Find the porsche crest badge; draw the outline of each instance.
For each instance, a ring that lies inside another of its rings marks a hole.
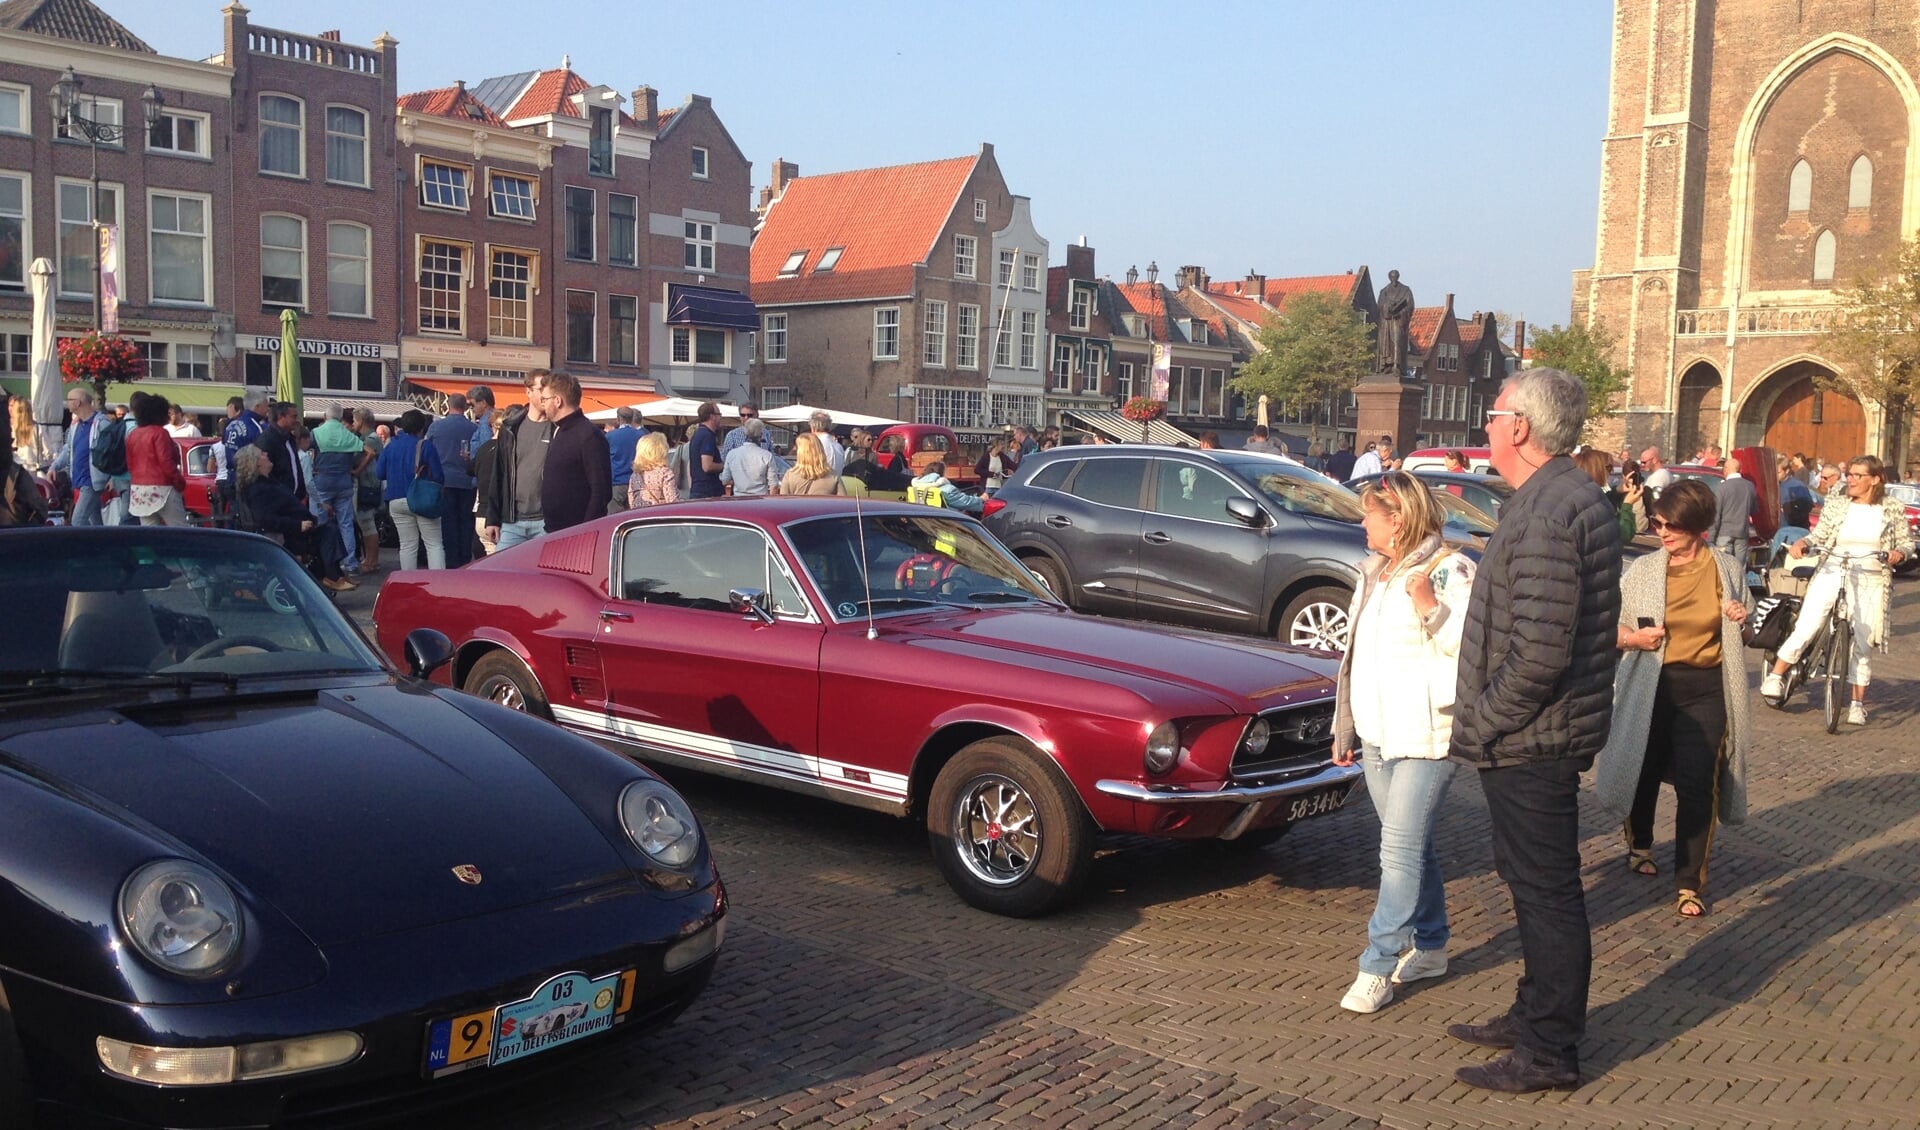
[[[453,875],[461,882],[468,885],[479,885],[482,881],[482,875],[478,867],[470,864],[462,864],[451,868]]]

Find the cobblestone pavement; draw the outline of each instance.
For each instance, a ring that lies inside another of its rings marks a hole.
[[[1126,839],[1101,854],[1091,895],[1073,910],[1039,921],[1009,921],[970,910],[949,893],[929,860],[923,833],[903,822],[681,772],[672,775],[704,819],[733,900],[726,945],[710,991],[669,1030],[607,1049],[435,1123],[476,1127],[1011,1126],[1920,1126],[1920,724],[1920,584],[1901,582],[1895,654],[1876,658],[1872,724],[1828,737],[1805,696],[1784,713],[1757,707],[1749,823],[1720,831],[1713,848],[1712,916],[1689,922],[1674,915],[1670,878],[1644,879],[1625,870],[1616,823],[1588,802],[1583,821],[1586,881],[1595,937],[1591,1016],[1578,1091],[1513,1098],[1478,1092],[1453,1082],[1453,1068],[1491,1055],[1448,1039],[1443,1027],[1504,1011],[1520,971],[1509,897],[1491,869],[1485,804],[1471,773],[1457,779],[1438,824],[1454,931],[1450,975],[1414,986],[1378,1015],[1351,1016],[1336,1005],[1353,976],[1377,879],[1377,823],[1368,803],[1304,824],[1264,852]],[[1660,865],[1670,868],[1671,798],[1661,807]],[[341,602],[365,615],[366,589]]]

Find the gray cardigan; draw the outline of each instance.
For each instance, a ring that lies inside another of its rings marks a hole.
[[[1596,761],[1596,797],[1608,808],[1623,815],[1631,808],[1644,761],[1666,644],[1656,651],[1632,650],[1624,652],[1616,675],[1612,723],[1609,739]],[[1722,682],[1727,715],[1726,757],[1719,780],[1719,820],[1727,825],[1743,824],[1747,814],[1745,771],[1750,738],[1750,679],[1739,625],[1722,615]],[[1637,559],[1626,568],[1621,581],[1620,625],[1631,628],[1640,617],[1666,618],[1666,574],[1668,555],[1663,549]],[[1723,600],[1737,599],[1744,589],[1741,569],[1731,557],[1704,545],[1700,551],[1711,554],[1720,574]]]

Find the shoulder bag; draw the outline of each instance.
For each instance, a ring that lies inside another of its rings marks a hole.
[[[407,505],[413,515],[420,518],[439,519],[444,511],[443,484],[426,477],[424,469],[424,449],[427,442],[424,438],[416,439],[416,452],[413,477],[406,494]]]

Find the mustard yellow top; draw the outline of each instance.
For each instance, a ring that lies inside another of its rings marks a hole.
[[[1722,664],[1721,581],[1713,555],[1703,547],[1686,564],[1668,563],[1666,595],[1666,645],[1664,664],[1714,669]]]

